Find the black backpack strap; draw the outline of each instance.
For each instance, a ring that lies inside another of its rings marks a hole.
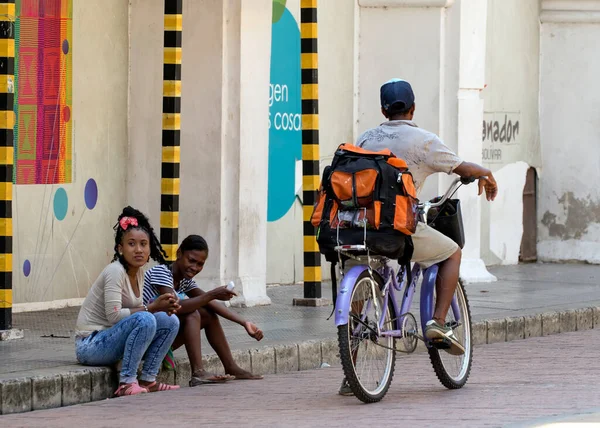
[[[336,306],[337,294],[337,279],[336,268],[337,260],[330,262],[330,270],[332,285],[332,296],[333,306],[332,311],[327,319],[328,320],[330,320],[333,315],[334,315]]]
[[[332,262],[330,265],[330,270],[332,285],[332,299],[334,307],[335,307],[337,296],[337,277],[336,266],[337,262]]]
[[[399,264],[405,268],[407,279],[407,287],[412,283],[412,279],[411,260],[413,255],[414,249],[413,242],[411,236],[405,236],[405,250],[403,255],[398,261]]]

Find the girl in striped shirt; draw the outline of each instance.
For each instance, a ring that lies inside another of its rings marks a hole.
[[[189,385],[194,386],[211,383],[221,383],[233,379],[262,379],[262,376],[255,375],[239,367],[234,359],[218,317],[225,318],[242,326],[250,336],[259,341],[263,338],[263,332],[253,323],[243,318],[215,300],[229,301],[235,294],[224,286],[205,292],[199,288],[193,278],[202,271],[208,255],[208,245],[202,237],[197,235],[190,235],[184,239],[177,251],[177,260],[170,266],[163,264],[157,265],[146,272],[144,280],[144,301],[149,303],[162,294],[175,294],[180,298],[177,313],[180,320],[179,332],[173,344],[173,349],[185,346],[191,365],[192,375]],[[203,369],[200,330],[205,329],[207,340],[219,357],[225,369],[225,375],[218,375],[207,372]]]

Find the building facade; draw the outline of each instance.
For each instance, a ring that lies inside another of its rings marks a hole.
[[[383,121],[379,106],[379,85],[396,76],[412,82],[416,95],[416,123],[438,135],[464,159],[490,166],[500,185],[500,195],[492,204],[477,197],[474,185],[460,190],[467,238],[461,275],[466,281],[493,280],[485,265],[517,263],[521,260],[600,262],[600,163],[598,81],[600,63],[593,51],[600,31],[600,0],[322,0],[318,2],[319,117],[321,169],[329,163],[336,147]],[[17,39],[16,92],[15,180],[13,187],[13,298],[16,311],[79,303],[102,268],[113,258],[113,226],[122,207],[129,204],[148,214],[157,229],[160,223],[164,4],[163,0],[62,0],[60,11],[70,22],[55,38],[69,47],[57,52],[58,64],[45,55],[44,71],[58,66],[59,83],[45,81],[42,93],[31,86],[35,64],[28,60],[42,36],[28,26],[35,13],[45,13],[56,0],[17,0],[17,13],[22,19]],[[266,284],[298,283],[303,280],[300,0],[184,0],[182,10],[179,240],[192,233],[203,235],[211,247],[208,262],[198,281],[204,288],[236,280],[240,305],[267,304]],[[430,177],[422,196],[431,197],[446,189],[450,176]],[[58,164],[49,164],[42,149],[58,140]],[[33,125],[25,120],[33,105],[50,112]],[[47,138],[46,121],[60,123],[58,137]],[[30,153],[31,140],[40,147]]]

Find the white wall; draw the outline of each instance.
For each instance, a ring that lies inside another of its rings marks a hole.
[[[73,4],[73,68],[72,81],[73,105],[72,109],[74,172],[73,183],[61,185],[17,185],[13,187],[14,248],[13,253],[13,288],[15,304],[85,297],[91,284],[113,255],[114,240],[112,227],[125,203],[125,179],[127,172],[127,135],[128,3],[117,0],[75,0]],[[65,188],[69,202],[67,216],[60,222],[53,214],[53,198],[58,188]],[[87,210],[84,201],[84,187],[90,177],[98,184],[98,201],[93,210]],[[32,268],[29,278],[23,275],[23,262],[30,260]]]
[[[600,58],[597,54],[597,42],[600,38],[600,21],[598,14],[600,2],[591,1],[584,4],[591,10],[571,10],[566,12],[549,10],[544,14],[541,32],[541,70],[540,119],[543,168],[540,175],[539,217],[540,221],[538,252],[541,260],[552,261],[580,260],[600,264],[600,189],[597,184],[600,180],[600,153],[598,135],[600,127]]]
[[[355,6],[353,1],[345,0],[325,0],[318,3],[319,59],[319,99],[320,147],[321,169],[331,162],[335,148],[341,143],[353,141],[354,57],[354,16]],[[302,209],[300,202],[296,200],[285,216],[268,224],[268,257],[267,282],[272,283],[295,283],[303,280],[303,254]],[[300,0],[288,0],[286,4],[299,26]],[[329,266],[323,259],[322,279],[329,279]]]
[[[221,144],[222,30],[223,5],[221,1],[214,0],[201,2],[184,2],[183,17],[182,72],[181,154],[181,173],[179,239],[180,243],[188,234],[201,234],[207,241],[210,249],[209,260],[202,274],[202,280],[217,281],[220,277],[219,255],[220,251],[221,192],[220,182],[221,168]],[[160,228],[160,195],[162,91],[163,79],[162,61],[163,55],[163,16],[164,2],[160,0],[133,0],[131,4],[130,43],[130,87],[129,94],[130,162],[127,185],[128,199],[132,205],[148,214],[156,230]]]
[[[267,0],[249,2],[208,0],[201,2],[184,2],[183,17],[181,145],[181,174],[179,242],[190,234],[201,234],[208,242],[210,251],[208,262],[197,280],[202,287],[211,287],[234,279],[237,283],[237,290],[245,294],[240,304],[265,302],[266,270],[266,217],[268,72],[270,45],[271,2]],[[132,203],[149,214],[158,231],[160,214],[160,187],[161,139],[163,4],[161,0],[134,0],[131,6],[131,28],[130,149],[131,167],[128,173],[128,195]]]
[[[490,168],[495,175],[499,186],[499,195],[494,203],[482,203],[482,257],[487,264],[513,264],[518,262],[523,226],[523,190],[528,166],[541,167],[538,113],[539,79],[539,0],[488,0],[486,67],[486,87],[482,92],[484,103],[484,124],[481,128],[483,147],[482,157],[484,165]]]

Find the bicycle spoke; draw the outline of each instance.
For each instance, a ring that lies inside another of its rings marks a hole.
[[[377,332],[377,326],[380,320],[376,315],[376,307],[380,306],[379,313],[383,307],[380,295],[373,297],[373,288],[370,282],[365,281],[361,284],[357,284],[357,288],[353,294],[349,322],[351,353],[357,377],[362,385],[369,390],[377,390],[386,374],[386,367],[388,366],[389,350],[393,350],[393,339],[379,336]],[[383,323],[384,329],[392,325],[389,314],[390,308],[388,307]]]

